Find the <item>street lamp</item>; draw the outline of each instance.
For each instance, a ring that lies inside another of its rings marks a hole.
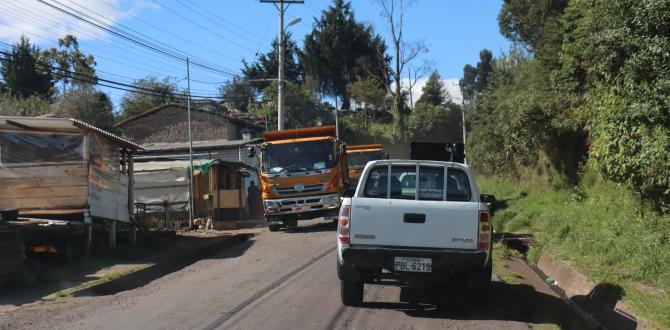
[[[289,22],[286,26],[285,28],[287,28],[293,25],[297,24],[301,22],[301,18],[295,18],[290,21]]]

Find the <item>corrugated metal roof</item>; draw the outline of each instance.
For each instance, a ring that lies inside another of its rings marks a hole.
[[[139,161],[134,163],[134,172],[137,173],[159,171],[179,169],[188,169],[191,163],[187,160],[171,160],[169,161],[151,161],[145,162]],[[218,159],[201,159],[197,160],[193,160],[194,168],[206,165],[215,161],[216,165],[221,165],[233,168],[239,170],[245,169],[255,171],[253,167],[243,163],[237,162],[226,161]]]
[[[92,132],[102,136],[122,147],[134,150],[140,150],[144,148],[132,142],[94,126],[79,120],[70,118],[46,117],[29,117],[7,116],[0,116],[0,129],[20,129],[42,131],[71,132]]]
[[[220,112],[203,109],[196,107],[192,107],[191,111],[205,113],[209,115],[213,115],[225,118],[232,122],[236,123],[243,124],[248,128],[252,128],[258,131],[263,131],[263,127],[255,124],[254,122],[248,119],[234,117]],[[115,126],[122,129],[128,123],[136,120],[150,115],[171,107],[182,108],[180,109],[186,110],[187,108],[185,105],[173,103],[168,103],[166,104],[160,105],[151,109],[141,113],[118,122]]]
[[[257,139],[245,140],[221,140],[199,141],[193,141],[193,148],[196,149],[229,148],[242,146],[250,144],[259,143],[263,141],[262,137]],[[178,143],[146,143],[141,146],[147,151],[163,151],[174,150],[189,149],[189,142],[180,142]]]

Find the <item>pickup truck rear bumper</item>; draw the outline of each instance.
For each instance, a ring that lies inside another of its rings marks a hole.
[[[338,276],[344,280],[359,280],[365,270],[378,270],[385,269],[404,276],[429,279],[430,278],[442,278],[454,272],[461,272],[480,271],[485,268],[489,261],[489,250],[448,250],[426,249],[412,249],[394,248],[343,246],[341,252],[342,260],[338,262]],[[432,271],[428,273],[394,272],[394,257],[432,258]]]

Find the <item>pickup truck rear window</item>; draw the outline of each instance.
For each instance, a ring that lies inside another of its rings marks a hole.
[[[454,169],[448,169],[447,186],[447,201],[470,201],[471,198],[469,181],[466,173],[460,170]]]
[[[372,169],[369,174],[364,188],[364,196],[370,198],[387,198],[388,194],[388,166],[379,166]]]
[[[388,179],[389,167],[384,165],[371,169],[365,184],[363,193],[364,197],[373,198],[385,198],[398,199],[444,201],[444,167],[440,166],[420,166],[419,173],[419,179],[417,183],[416,166],[400,165],[391,165],[391,180]],[[458,169],[449,169],[447,175],[447,201],[469,201],[471,198],[469,181],[466,173]]]

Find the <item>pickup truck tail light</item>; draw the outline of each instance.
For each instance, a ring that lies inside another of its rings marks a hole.
[[[350,244],[350,206],[342,206],[340,210],[338,221],[338,228],[337,230],[339,242],[343,244]]]
[[[488,211],[480,211],[479,216],[479,243],[478,245],[479,249],[488,249],[490,245],[491,229],[490,215]]]

